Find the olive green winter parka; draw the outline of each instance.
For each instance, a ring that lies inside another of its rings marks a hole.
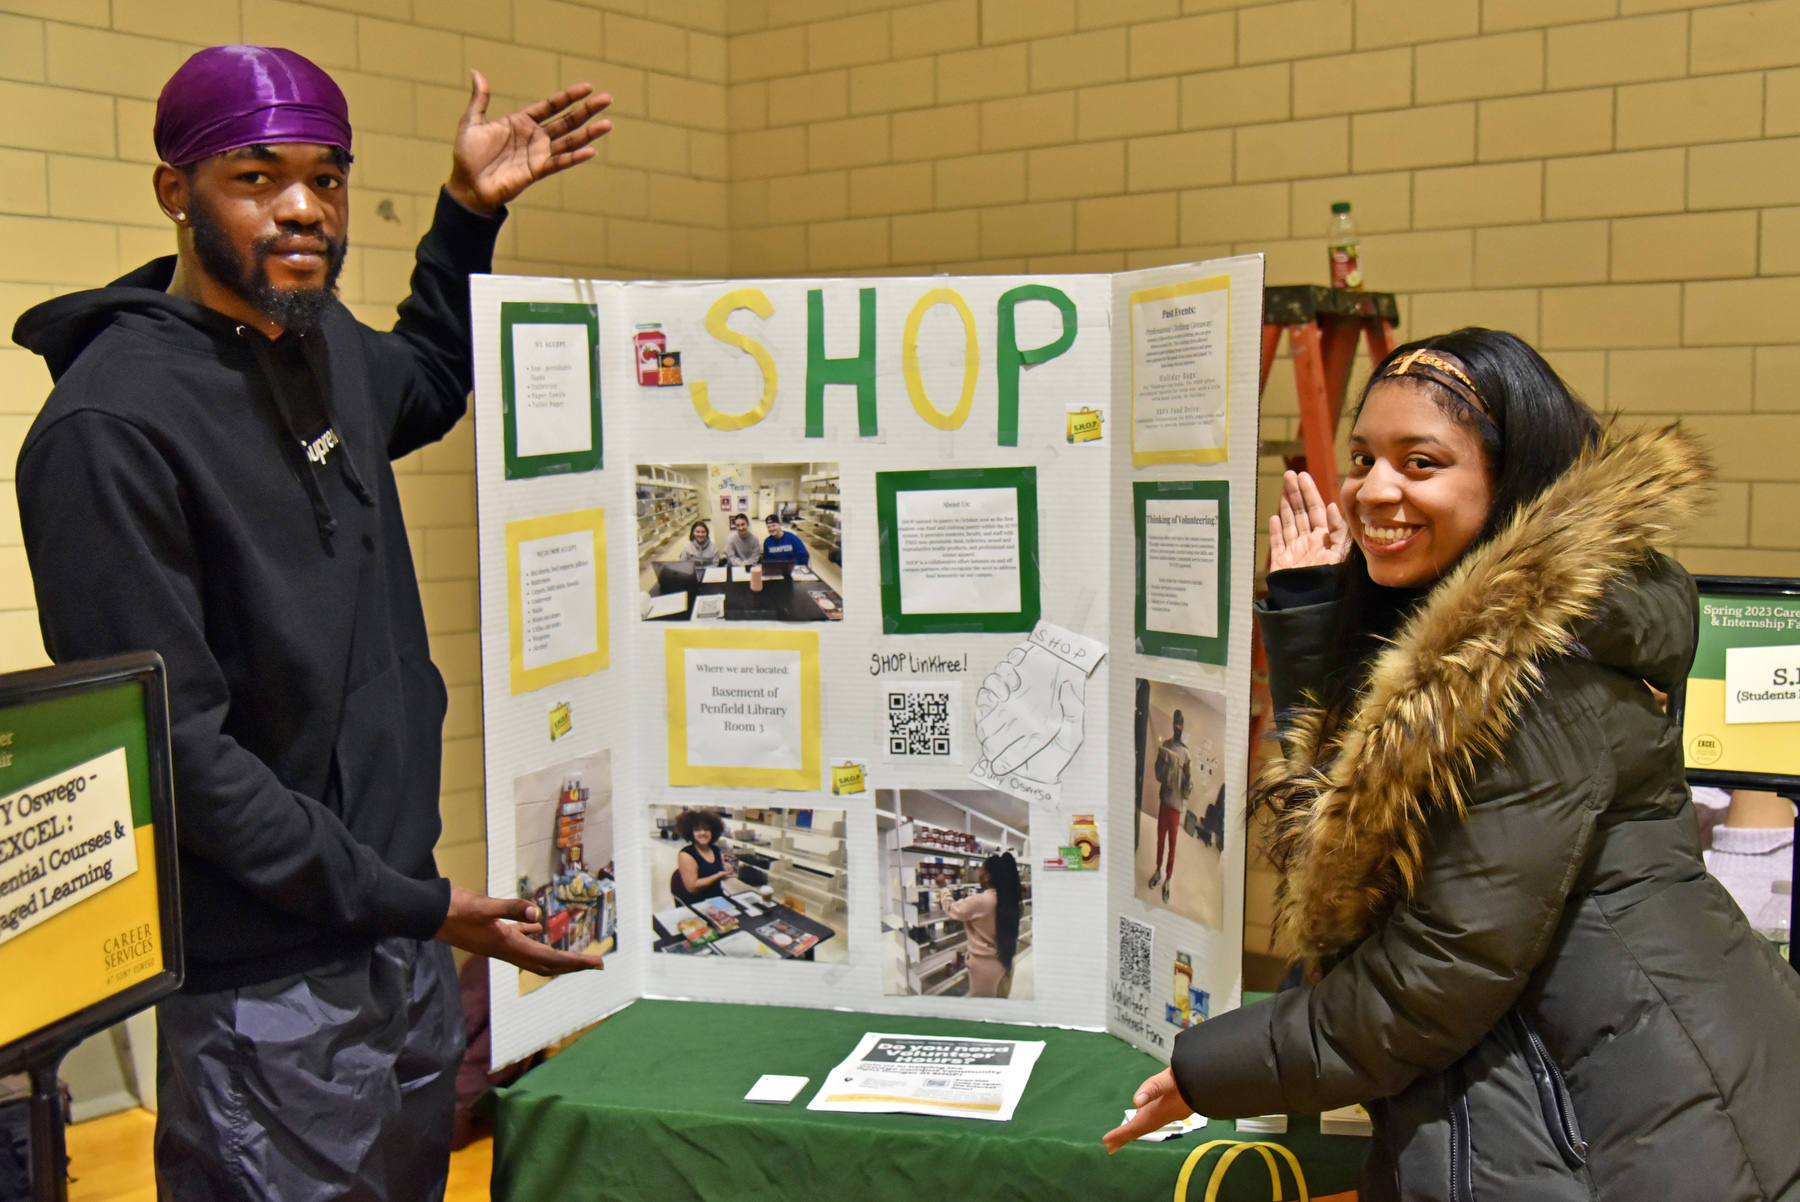
[[[1189,1105],[1210,1117],[1317,1111],[1356,1102],[1369,1105],[1377,1130],[1361,1194],[1364,1200],[1691,1202],[1800,1201],[1800,977],[1759,938],[1701,860],[1677,725],[1653,691],[1679,694],[1695,650],[1696,600],[1692,578],[1663,552],[1700,504],[1708,474],[1703,456],[1676,428],[1609,436],[1493,539],[1470,552],[1426,597],[1375,659],[1358,704],[1334,733],[1303,702],[1319,686],[1332,602],[1262,613],[1285,751],[1263,779],[1278,808],[1271,851],[1284,870],[1275,926],[1283,951],[1326,970],[1317,981],[1184,1031],[1172,1055],[1176,1080]]]

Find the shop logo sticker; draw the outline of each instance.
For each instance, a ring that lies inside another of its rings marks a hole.
[[[860,794],[866,792],[866,766],[859,762],[846,761],[832,764],[832,794],[838,795]]]
[[[1090,404],[1068,404],[1066,416],[1066,440],[1069,444],[1086,443],[1100,444],[1104,442],[1104,407],[1096,407]]]

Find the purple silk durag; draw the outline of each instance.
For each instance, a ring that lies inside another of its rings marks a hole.
[[[167,82],[159,95],[153,137],[160,159],[173,166],[185,166],[211,156],[252,144],[313,143],[339,147],[349,154],[352,134],[346,98],[331,77],[314,63],[292,50],[244,45],[229,45],[206,48],[192,55]]]

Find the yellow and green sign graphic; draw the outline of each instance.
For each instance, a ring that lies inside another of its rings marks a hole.
[[[156,975],[164,966],[142,685],[135,683],[0,710],[0,976],[9,986],[0,992],[0,1045],[12,1042]]]
[[[1700,595],[1699,639],[1695,662],[1688,680],[1684,719],[1685,761],[1688,769],[1778,775],[1800,775],[1800,597]]]

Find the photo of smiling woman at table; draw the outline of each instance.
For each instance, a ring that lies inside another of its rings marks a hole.
[[[703,621],[832,622],[844,619],[840,541],[839,468],[834,462],[787,463],[660,463],[636,465],[639,615],[642,620],[674,622]]]
[[[670,880],[670,890],[676,901],[685,904],[723,896],[722,881],[737,876],[734,867],[728,863],[721,846],[725,825],[716,813],[703,810],[687,810],[678,817],[676,830],[688,843],[677,856],[677,868]]]
[[[716,565],[724,560],[726,552],[722,545],[712,540],[709,524],[705,519],[694,522],[690,529],[690,538],[680,552],[679,561],[692,564],[697,569]]]
[[[754,960],[841,962],[849,958],[844,811],[766,807],[653,805],[649,807],[653,950],[662,954]]]

